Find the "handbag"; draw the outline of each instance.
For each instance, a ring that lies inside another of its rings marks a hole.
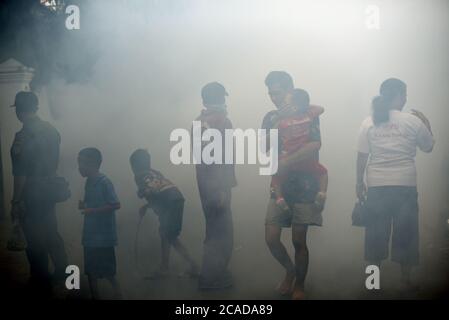
[[[358,200],[355,204],[355,205],[352,212],[352,225],[355,226],[362,227],[366,227],[367,222],[366,205],[366,201],[364,200]]]
[[[64,201],[68,200],[71,196],[71,192],[70,190],[68,181],[63,177],[59,176],[52,176],[54,177],[49,177],[47,181],[47,193],[50,201],[56,203],[64,202]]]

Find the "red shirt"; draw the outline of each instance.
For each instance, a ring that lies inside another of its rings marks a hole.
[[[320,141],[319,132],[319,127],[314,131],[314,126],[318,120],[318,116],[323,112],[319,109],[313,108],[309,108],[305,113],[288,116],[280,120],[278,126],[278,130],[281,147],[280,148],[280,153],[279,157],[282,158],[289,156],[303,147],[308,143],[312,141]],[[312,158],[309,160],[303,161],[291,167],[292,170],[299,171],[304,171],[314,173],[318,176],[320,176],[327,173],[327,169],[319,163],[317,158]]]

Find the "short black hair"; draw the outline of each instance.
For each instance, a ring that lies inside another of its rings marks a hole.
[[[379,90],[380,95],[387,99],[387,100],[391,100],[397,95],[405,92],[407,87],[405,83],[401,80],[396,78],[389,78],[382,82],[382,83]]]
[[[79,153],[78,156],[81,156],[85,158],[90,162],[88,163],[90,163],[97,167],[95,168],[100,168],[102,161],[102,155],[100,151],[96,148],[92,147],[82,149]]]
[[[271,71],[267,76],[265,79],[265,84],[268,88],[276,84],[280,85],[280,87],[286,90],[290,90],[294,88],[293,80],[291,76],[287,72],[283,71]]]
[[[203,103],[208,104],[221,104],[225,103],[225,97],[229,95],[226,91],[225,87],[221,84],[217,82],[212,82],[207,84],[202,88],[201,93]]]
[[[133,168],[139,170],[149,170],[151,167],[151,157],[147,150],[143,149],[136,149],[131,155],[129,160],[132,167]]]
[[[303,89],[297,88],[298,89],[294,89],[292,95],[292,102],[296,107],[297,105],[300,109],[304,109],[307,108],[310,104],[310,98],[308,92]]]

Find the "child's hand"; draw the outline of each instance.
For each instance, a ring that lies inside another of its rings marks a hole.
[[[279,207],[283,210],[287,210],[289,209],[288,205],[283,197],[278,197],[276,200],[276,205]]]
[[[84,201],[80,200],[79,200],[78,204],[78,208],[79,210],[83,210],[85,209],[85,205]]]

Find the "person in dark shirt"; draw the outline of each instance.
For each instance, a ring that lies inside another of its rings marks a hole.
[[[231,206],[231,189],[237,185],[234,164],[226,164],[224,160],[221,164],[209,164],[201,163],[196,165],[196,175],[200,197],[206,221],[206,237],[204,243],[204,249],[202,267],[199,282],[199,289],[222,289],[232,285],[232,278],[228,266],[233,250],[233,226]],[[224,146],[225,129],[232,129],[232,124],[227,115],[225,100],[227,92],[221,83],[213,82],[204,86],[201,93],[204,107],[196,121],[201,121],[201,131],[211,128],[219,130],[223,138],[222,145]],[[227,150],[222,150],[223,158]]]
[[[115,211],[120,208],[120,203],[116,194],[112,183],[109,178],[99,171],[102,160],[102,156],[99,150],[95,148],[85,148],[80,151],[78,157],[78,165],[81,176],[86,178],[84,200],[79,202],[79,208],[84,216],[84,221],[82,238],[82,242],[84,249],[84,260],[85,272],[88,277],[92,298],[97,300],[99,297],[97,284],[98,279],[105,278],[108,280],[113,288],[116,300],[121,298],[120,287],[115,277],[116,271],[116,265],[115,248],[117,241]]]
[[[57,220],[55,214],[55,204],[49,195],[45,193],[45,184],[48,178],[56,175],[59,158],[60,135],[56,129],[49,123],[40,119],[37,114],[38,106],[38,98],[34,93],[22,91],[17,93],[14,105],[17,117],[24,127],[16,134],[10,151],[12,163],[12,171],[14,178],[14,187],[11,211],[11,216],[14,222],[20,221],[27,243],[26,253],[30,268],[30,286],[39,290],[46,288],[48,293],[51,288],[51,279],[48,267],[48,259],[50,256],[55,268],[53,276],[54,281],[65,279],[65,271],[67,264],[67,259],[63,241],[57,230]]]
[[[143,218],[148,208],[152,208],[159,220],[159,232],[161,240],[161,265],[159,269],[151,275],[154,277],[162,277],[167,275],[169,271],[169,264],[170,248],[173,247],[178,254],[190,265],[184,274],[191,277],[197,277],[199,267],[191,257],[188,251],[179,239],[182,227],[184,204],[185,199],[179,189],[159,172],[151,168],[151,158],[149,153],[143,149],[138,149],[132,153],[130,160],[131,167],[135,176],[135,182],[138,188],[138,197],[146,199],[147,203],[138,211]]]

